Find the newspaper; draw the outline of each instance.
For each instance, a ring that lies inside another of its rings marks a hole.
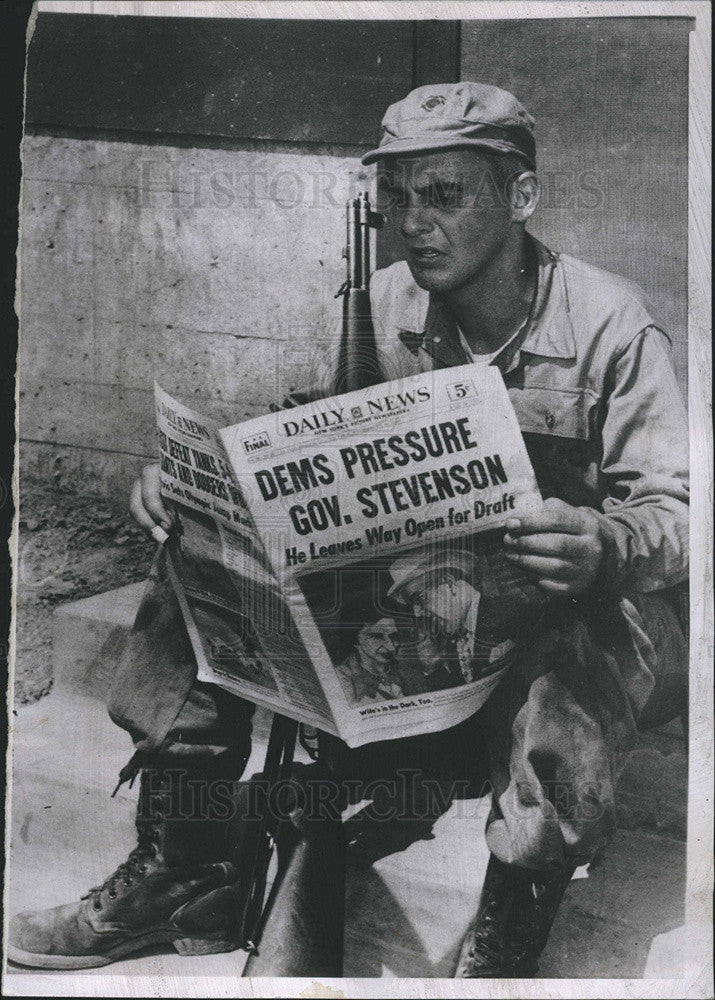
[[[174,583],[197,658],[199,678],[342,738],[349,746],[436,731],[455,725],[479,710],[510,668],[514,653],[544,609],[545,599],[537,587],[506,560],[502,542],[506,519],[543,505],[518,424],[499,371],[472,365],[429,372],[270,414],[223,429],[178,403],[156,386],[163,492],[176,514],[169,547]]]

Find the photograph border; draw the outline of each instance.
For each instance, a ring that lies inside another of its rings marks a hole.
[[[154,15],[271,18],[492,20],[621,17],[686,17],[695,19],[690,38],[689,92],[688,341],[690,452],[692,475],[691,532],[690,707],[686,919],[677,957],[687,971],[686,977],[669,979],[574,979],[503,981],[388,979],[254,979],[197,977],[165,978],[93,975],[7,973],[3,977],[4,995],[235,997],[277,996],[324,997],[512,997],[517,989],[519,997],[710,997],[713,991],[712,966],[713,802],[713,631],[712,556],[713,552],[712,371],[710,328],[710,277],[711,13],[707,0],[638,0],[586,2],[527,0],[424,0],[420,2],[365,0],[346,4],[337,0],[273,0],[270,4],[255,2],[167,2],[146,2],[141,13]],[[38,10],[67,10],[137,14],[135,2],[86,3],[40,0]],[[14,581],[17,575],[17,515],[11,542]],[[17,463],[12,487],[16,510],[18,503]],[[14,642],[11,637],[9,679],[13,677]],[[11,790],[8,781],[5,815],[10,816]]]

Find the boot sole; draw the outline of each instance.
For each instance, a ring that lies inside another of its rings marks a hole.
[[[187,956],[220,953],[233,951],[239,949],[239,943],[225,938],[225,931],[199,938],[187,937],[183,931],[162,930],[149,933],[121,943],[101,955],[57,955],[27,952],[8,943],[6,954],[8,961],[22,966],[60,970],[70,970],[102,967],[158,944],[171,944],[180,956]]]

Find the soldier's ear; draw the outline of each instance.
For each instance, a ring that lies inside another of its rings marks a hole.
[[[526,222],[531,216],[539,203],[540,195],[540,183],[534,171],[525,171],[509,179],[507,187],[507,195],[510,207],[512,222]]]

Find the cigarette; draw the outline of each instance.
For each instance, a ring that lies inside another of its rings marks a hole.
[[[162,544],[167,541],[169,536],[165,530],[159,525],[155,525],[151,530],[151,535],[158,544]]]

